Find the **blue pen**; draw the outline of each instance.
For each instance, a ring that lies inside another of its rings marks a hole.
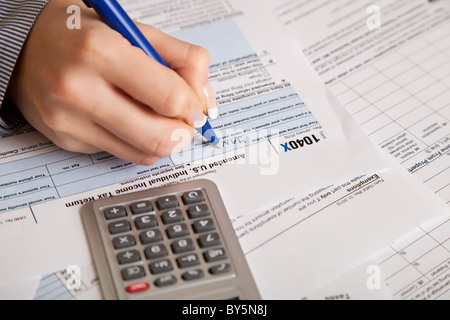
[[[147,39],[141,32],[136,25],[116,0],[83,0],[86,5],[90,8],[93,8],[104,22],[110,27],[121,34],[125,38],[134,46],[140,48],[150,57],[169,68],[169,67],[152,46]],[[219,139],[212,128],[205,115],[204,122],[199,127],[195,128],[198,132],[212,144],[219,147]]]

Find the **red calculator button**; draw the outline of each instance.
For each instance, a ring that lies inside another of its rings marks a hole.
[[[137,282],[139,283],[132,284],[128,286],[126,290],[127,290],[128,293],[136,293],[138,292],[147,290],[149,287],[148,283],[146,282]]]

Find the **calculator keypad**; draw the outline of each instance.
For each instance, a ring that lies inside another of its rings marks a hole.
[[[190,190],[177,194],[173,194],[116,205],[112,207],[104,208],[102,218],[109,233],[111,248],[110,254],[115,256],[117,263],[116,268],[123,282],[124,290],[131,294],[173,286],[183,286],[200,279],[209,279],[214,280],[222,275],[233,276],[232,264],[222,244],[222,236],[214,217],[211,213],[207,198],[202,190]]]

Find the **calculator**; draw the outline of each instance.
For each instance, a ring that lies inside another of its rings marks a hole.
[[[200,179],[97,200],[84,205],[81,213],[103,294],[105,299],[112,300],[164,299],[168,300],[183,299],[223,300],[230,299],[257,300],[261,298],[216,185],[210,180]]]

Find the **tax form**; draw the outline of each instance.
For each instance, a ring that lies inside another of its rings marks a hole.
[[[92,262],[78,211],[83,204],[94,200],[197,178],[211,179],[217,184],[231,217],[243,215],[259,206],[264,207],[301,190],[308,190],[347,176],[391,167],[390,162],[379,154],[345,112],[331,105],[337,102],[323,85],[311,80],[317,77],[302,60],[292,59],[291,54],[295,51],[288,40],[277,36],[277,46],[268,38],[258,37],[260,30],[251,26],[255,18],[242,10],[238,1],[208,1],[208,6],[201,2],[177,1],[177,6],[167,6],[167,1],[124,1],[125,8],[141,22],[152,23],[173,35],[206,47],[211,53],[210,81],[217,94],[220,117],[211,123],[223,144],[221,150],[205,145],[201,137],[196,136],[192,144],[180,153],[161,159],[151,167],[138,166],[104,153],[90,155],[67,152],[58,148],[29,126],[10,136],[2,136],[0,148],[0,242],[14,244],[0,247],[0,253],[7,263],[0,265],[0,284],[9,288],[1,291],[10,296],[12,288],[18,288],[17,279],[34,281],[44,275],[78,265],[82,270]],[[298,78],[298,70],[304,69],[305,78]],[[417,211],[416,218],[422,220],[422,212]],[[160,14],[155,16],[155,7]]]
[[[442,198],[447,204],[450,200],[450,170],[449,166],[450,144],[450,6],[449,1],[396,0],[369,1],[365,0],[352,1],[296,0],[290,1],[280,0],[271,2],[279,19],[292,33],[293,38],[302,46],[303,51],[318,74],[373,142],[395,159],[409,172]]]
[[[445,286],[444,290],[430,298],[436,298],[448,291],[449,236],[448,207],[438,199],[423,197],[423,189],[408,188],[401,191],[392,178],[396,173],[385,171],[356,177],[317,189],[280,202],[264,210],[257,210],[251,214],[233,219],[233,224],[263,299],[406,299],[414,292],[407,290],[413,285],[416,297],[425,296],[428,288]],[[407,243],[403,236],[414,228],[402,228],[403,223],[409,224],[407,215],[397,214],[414,211],[419,205],[423,211],[441,212],[440,216],[424,223],[406,236]],[[373,271],[379,284],[376,288],[372,288]],[[417,202],[410,202],[415,198],[422,198]]]
[[[443,216],[431,220],[410,231],[404,236],[378,252],[369,259],[365,261],[335,281],[308,296],[309,299],[341,300],[384,299],[407,300],[448,300],[450,296],[450,216]]]
[[[268,7],[259,7],[259,1],[130,1],[122,1],[129,13],[142,22],[150,23],[173,35],[206,47],[211,53],[210,81],[217,94],[220,117],[210,122],[223,142],[222,150],[208,147],[197,135],[191,145],[180,153],[160,160],[152,167],[138,166],[104,153],[92,155],[76,154],[61,150],[31,128],[25,128],[14,135],[2,138],[0,157],[0,242],[14,244],[0,247],[0,253],[9,263],[0,265],[0,293],[11,297],[13,288],[21,297],[18,282],[23,281],[23,287],[37,287],[40,280],[47,281],[66,273],[59,271],[78,266],[83,280],[92,279],[93,272],[82,271],[93,267],[78,209],[87,202],[120,194],[198,178],[207,178],[217,182],[231,218],[245,217],[256,209],[270,206],[277,202],[341,181],[370,172],[377,187],[372,189],[371,208],[379,212],[367,211],[367,215],[359,215],[360,211],[344,210],[334,216],[335,221],[363,221],[369,214],[379,223],[392,222],[388,239],[436,215],[443,214],[447,209],[438,204],[429,206],[435,196],[410,183],[410,177],[399,168],[398,164],[378,152],[310,67],[298,48],[279,26]],[[401,202],[413,195],[403,207],[409,209],[391,214],[399,206],[394,202],[377,201],[394,190],[399,194],[395,198]],[[370,223],[358,225],[348,223],[347,235],[371,229]],[[321,225],[336,226],[323,220],[325,216],[316,215],[320,219],[308,220]],[[380,238],[365,242],[376,248],[387,240]],[[271,287],[271,281],[260,286]],[[260,255],[266,261],[271,257]],[[35,292],[26,292],[32,298]]]
[[[200,178],[208,178],[218,183],[230,213],[236,216],[254,208],[254,204],[267,206],[280,197],[289,197],[290,192],[322,185],[334,180],[390,166],[364,136],[346,113],[338,108],[327,108],[337,101],[328,99],[329,91],[320,84],[304,83],[300,89],[297,70],[302,70],[302,62],[290,59],[291,45],[287,40],[276,46],[256,36],[242,11],[230,2],[215,0],[205,7],[202,2],[192,2],[185,0],[173,7],[166,1],[123,1],[124,5],[131,15],[142,22],[155,25],[174,36],[205,47],[211,52],[210,82],[216,92],[220,117],[210,122],[222,142],[222,150],[207,146],[198,134],[192,144],[180,153],[161,159],[151,167],[138,166],[104,153],[90,155],[70,153],[59,149],[46,139],[30,128],[25,128],[12,136],[3,137],[0,149],[0,213],[23,209],[30,214],[30,206],[64,199],[63,208],[78,207],[88,201],[132,191]],[[300,183],[291,177],[293,170],[309,183]],[[308,67],[302,73],[311,78],[316,77]],[[312,113],[311,104],[323,106]],[[278,185],[276,192],[263,186]],[[236,192],[237,187],[254,192]],[[187,137],[173,135],[177,141]]]
[[[368,36],[383,40],[382,36],[368,31],[361,23],[365,24],[368,17],[366,10],[371,3],[362,1],[345,2],[335,1],[271,1],[279,19],[291,32],[292,39],[299,42],[312,64],[342,103],[359,109],[346,108],[371,138],[383,133],[387,136],[396,134],[395,139],[375,141],[400,161],[406,169],[447,202],[448,174],[448,88],[443,87],[448,81],[448,47],[448,1],[430,8],[428,2],[412,1],[378,1],[384,10],[390,3],[388,15],[404,15],[393,30],[392,21],[381,33],[385,32],[386,42],[375,49]],[[303,195],[285,200],[265,210],[234,220],[236,230],[256,278],[260,282],[263,297],[271,299],[365,299],[445,299],[448,295],[448,222],[444,216],[419,227],[405,240],[389,239],[385,250],[373,259],[374,242],[358,253],[359,247],[371,235],[378,238],[388,230],[387,226],[380,225],[354,238],[349,233],[338,230],[333,226],[349,227],[332,218],[342,209],[376,215],[379,211],[377,203],[367,199],[358,204],[357,198],[370,197],[384,174],[370,174],[364,177],[357,177],[342,183],[328,185]],[[403,75],[403,82],[410,78],[411,82],[403,90],[385,77],[378,77],[387,69],[390,58],[392,76],[411,67],[412,72]],[[396,121],[380,123],[381,113],[372,110],[379,98],[386,105],[391,103],[392,111],[399,112]],[[435,111],[423,116],[415,114],[414,109],[419,106],[430,105]],[[367,124],[357,117],[357,111],[368,107],[371,117]],[[371,272],[379,272],[380,288],[370,287]],[[414,52],[415,69],[405,56],[411,48],[422,49]],[[427,71],[434,73],[433,81],[419,78]],[[379,198],[385,201],[394,200],[396,192],[392,189],[392,194]],[[342,188],[348,184],[359,185],[358,179],[363,179],[361,188]],[[356,255],[371,257],[360,266]],[[271,256],[273,264],[263,264],[266,256]],[[403,61],[395,51],[400,48],[403,52]],[[429,210],[437,201],[430,198]],[[410,104],[415,99],[428,103]],[[397,122],[406,125],[411,120],[411,125],[402,128]],[[401,113],[394,107],[397,102],[401,107]],[[358,51],[348,43],[358,44]],[[352,91],[363,89],[358,95]],[[318,291],[320,282],[325,287]],[[404,18],[413,23],[406,25]],[[408,198],[400,203],[405,204],[409,202]],[[303,245],[313,241],[313,246]],[[409,210],[404,206],[398,211]],[[374,68],[377,63],[383,66]],[[372,78],[376,83],[370,85]],[[291,250],[294,243],[296,250]]]

